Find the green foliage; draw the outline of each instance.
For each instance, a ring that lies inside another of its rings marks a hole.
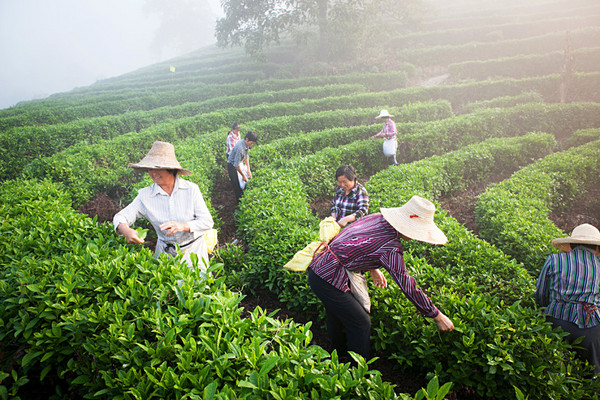
[[[505,108],[527,103],[542,103],[543,99],[537,92],[527,92],[516,96],[508,96],[500,97],[490,100],[482,101],[466,104],[461,111],[463,113],[470,113],[480,109],[497,107],[501,107]]]
[[[574,202],[579,194],[599,183],[600,165],[600,140],[559,153],[553,154],[515,173],[511,178],[491,187],[484,193],[479,196],[475,211],[481,237],[498,247],[524,264],[531,274],[537,277],[546,257],[556,251],[551,245],[552,239],[566,235],[549,220],[550,212],[565,210]]]
[[[446,335],[414,316],[414,309],[397,287],[388,287],[385,292],[374,287],[370,289],[373,305],[372,320],[374,349],[392,355],[403,367],[436,372],[442,379],[454,382],[458,388],[471,387],[482,397],[513,398],[515,386],[532,393],[554,393],[560,399],[563,393],[583,393],[587,384],[576,377],[590,369],[575,359],[571,349],[543,319],[531,300],[533,282],[525,269],[496,248],[475,236],[443,212],[437,212],[436,222],[449,238],[447,246],[437,246],[408,242],[405,258],[412,274],[440,308],[452,318],[457,326],[456,331]],[[325,149],[312,156],[293,159],[278,169],[276,164],[255,177],[249,190],[245,193],[238,219],[240,231],[250,248],[243,281],[248,290],[269,288],[290,306],[316,318],[323,317],[323,309],[308,287],[305,275],[287,272],[282,267],[297,251],[316,238],[318,221],[310,215],[305,202],[305,192],[327,177],[331,182],[334,168],[346,154],[353,154],[354,162],[363,158],[374,161],[360,141],[347,146]],[[552,135],[533,133],[523,137],[489,140],[446,155],[386,169],[372,176],[368,184],[373,213],[381,207],[396,207],[416,193],[433,199],[477,182],[484,182],[495,174],[506,174],[552,152],[556,143]],[[327,193],[324,185],[319,194]],[[361,165],[359,171],[370,167]]]
[[[14,397],[26,394],[28,379],[38,376],[42,384],[59,386],[55,390],[74,390],[87,398],[143,399],[162,398],[344,398],[367,397],[381,399],[395,398],[393,386],[382,381],[379,372],[370,370],[367,363],[358,356],[356,369],[338,362],[336,354],[330,355],[319,347],[309,345],[311,340],[310,325],[299,325],[289,320],[281,321],[257,307],[242,318],[241,297],[224,287],[220,265],[212,265],[207,276],[175,259],[162,257],[158,260],[140,246],[124,244],[109,226],[102,226],[72,210],[67,197],[50,182],[12,181],[0,186],[0,206],[3,217],[0,235],[0,244],[11,251],[1,254],[0,285],[0,349],[13,363],[2,367],[0,395]]]

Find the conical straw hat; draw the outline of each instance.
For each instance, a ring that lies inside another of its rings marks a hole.
[[[374,118],[386,118],[393,117],[393,115],[389,114],[388,110],[382,109],[379,115]]]
[[[386,220],[391,225],[400,233],[412,239],[433,244],[445,244],[448,240],[446,236],[436,225],[434,221],[435,205],[428,200],[418,196],[413,196],[407,203],[400,207],[394,208],[381,208],[380,212]]]
[[[556,248],[562,251],[570,251],[572,248],[571,244],[581,244],[600,245],[600,231],[592,225],[586,223],[578,226],[573,229],[571,236],[564,238],[557,238],[552,241],[552,245]]]
[[[135,164],[128,164],[128,167],[136,169],[146,170],[151,169],[174,169],[179,170],[179,175],[190,175],[191,171],[182,168],[176,158],[175,154],[174,147],[171,143],[159,141],[155,141],[147,155],[139,162]]]

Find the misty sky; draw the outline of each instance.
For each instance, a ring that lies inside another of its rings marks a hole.
[[[54,93],[66,91],[79,86],[86,86],[98,80],[122,74],[150,64],[180,55],[215,42],[213,33],[216,16],[220,12],[218,0],[0,0],[0,109],[10,107],[19,101],[45,97]]]

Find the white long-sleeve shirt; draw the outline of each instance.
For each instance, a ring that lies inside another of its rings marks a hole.
[[[155,184],[139,190],[137,195],[133,202],[115,215],[113,219],[115,231],[121,222],[130,227],[137,219],[144,217],[153,225],[158,237],[155,254],[155,258],[162,254],[169,243],[180,245],[186,262],[191,265],[189,254],[196,253],[199,258],[199,267],[203,267],[202,258],[208,266],[208,254],[203,235],[213,228],[214,222],[197,185],[184,179],[177,177],[172,194],[168,195],[159,185]],[[190,232],[180,232],[170,236],[160,229],[160,225],[168,221],[187,222],[190,228]],[[183,246],[193,241],[193,243]]]

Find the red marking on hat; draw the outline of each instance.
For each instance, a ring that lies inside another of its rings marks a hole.
[[[420,215],[413,214],[409,216],[411,219],[414,218],[418,218],[419,216]]]

